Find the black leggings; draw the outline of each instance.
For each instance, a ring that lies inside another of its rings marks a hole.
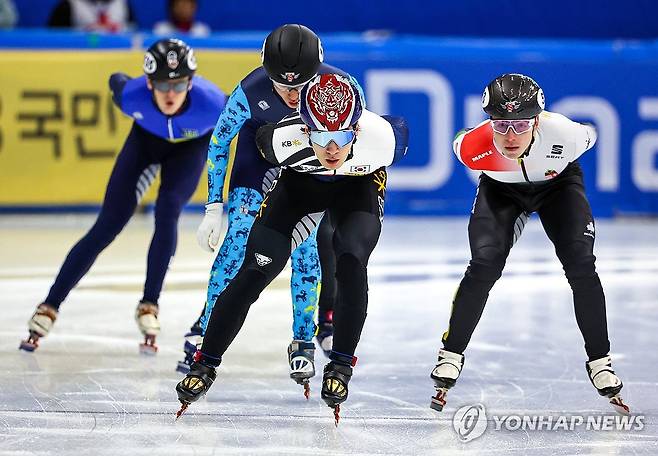
[[[336,276],[337,292],[334,313],[334,332],[333,351],[352,357],[356,349],[367,313],[367,265],[370,255],[379,240],[385,193],[386,171],[381,169],[372,174],[358,177],[345,177],[331,182],[285,169],[264,199],[248,239],[244,261],[236,276],[217,299],[209,321],[201,351],[209,357],[220,359],[241,328],[251,305],[257,300],[261,292],[279,273],[285,266],[290,255],[292,233],[296,224],[306,215],[328,211],[335,227],[333,238],[333,247],[336,257]]]
[[[333,246],[334,227],[329,212],[325,212],[317,232],[317,244],[322,276],[321,289],[318,306],[319,310],[319,320],[322,324],[327,317],[328,312],[333,311],[336,298],[337,289],[336,278],[336,257]]]
[[[605,299],[600,280],[595,270],[594,241],[594,222],[584,188],[580,167],[573,162],[565,171],[552,182],[538,186],[521,184],[506,184],[498,182],[485,175],[481,176],[476,200],[468,228],[471,256],[471,260],[454,299],[449,329],[443,336],[444,348],[449,351],[463,354],[481,316],[490,291],[494,284],[501,276],[511,245],[514,223],[523,210],[529,213],[536,211],[561,263],[573,292],[576,320],[585,342],[585,349],[590,361],[606,355],[610,349],[607,330]]]

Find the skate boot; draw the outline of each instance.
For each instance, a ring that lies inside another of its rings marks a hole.
[[[177,371],[184,374],[189,373],[191,364],[194,362],[194,356],[196,352],[201,346],[203,342],[203,333],[199,319],[184,336],[185,340],[184,345],[184,359],[178,362],[176,370]]]
[[[176,389],[179,401],[181,402],[181,408],[176,414],[177,419],[182,415],[191,403],[195,402],[205,394],[213,383],[216,378],[216,368],[219,364],[208,361],[210,357],[205,356],[199,351],[197,351],[189,372],[184,379],[177,384]]]
[[[18,349],[20,349],[31,352],[38,348],[39,344],[38,345],[39,338],[44,337],[48,334],[57,318],[58,312],[55,308],[45,303],[40,303],[34,313],[28,322],[29,335],[27,339],[22,341]]]
[[[432,371],[430,376],[434,382],[437,393],[431,400],[430,408],[441,412],[446,403],[446,399],[447,391],[454,386],[461,372],[464,361],[464,355],[447,351],[441,348],[438,355],[438,363]]]
[[[293,340],[288,347],[288,359],[290,370],[290,378],[294,380],[297,384],[302,385],[304,389],[304,395],[308,401],[310,395],[310,390],[309,379],[315,375],[314,362],[314,356],[315,346],[312,342],[308,342],[301,340]]]
[[[155,340],[160,331],[160,325],[158,318],[159,308],[157,304],[147,301],[141,300],[136,308],[135,319],[140,331],[144,336],[144,342],[140,346],[140,353],[148,355],[156,355],[158,348],[155,344]]]
[[[329,407],[334,409],[334,413],[335,425],[338,426],[339,421],[340,405],[348,398],[348,384],[351,378],[353,371],[352,367],[356,364],[357,358],[355,357],[336,353],[333,350],[330,355],[331,360],[324,368],[323,382],[322,384],[321,397]]]
[[[326,311],[321,314],[319,318],[318,327],[316,337],[316,339],[325,356],[329,357],[333,343],[333,311]]]
[[[610,355],[591,361],[584,363],[591,382],[601,396],[604,396],[610,399],[610,403],[617,412],[623,415],[630,415],[630,408],[624,403],[619,393],[623,387],[623,384],[612,368]]]

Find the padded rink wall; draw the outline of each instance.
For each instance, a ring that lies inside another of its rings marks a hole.
[[[325,61],[351,72],[364,86],[369,110],[405,116],[409,120],[411,137],[408,157],[390,171],[386,210],[388,214],[425,215],[464,215],[469,212],[475,192],[476,178],[455,159],[450,143],[456,131],[482,121],[481,92],[489,80],[503,72],[522,72],[533,76],[545,90],[548,108],[578,120],[595,123],[599,133],[598,145],[579,160],[585,171],[587,190],[596,216],[658,214],[658,44],[654,42],[461,39],[408,37],[386,38],[349,34],[322,37],[326,52]],[[2,33],[5,45],[14,49],[2,50],[3,66],[0,83],[0,210],[49,209],[96,207],[101,201],[112,165],[131,123],[112,105],[106,79],[115,70],[138,76],[142,57],[130,37],[99,38],[82,34],[64,38],[58,49],[39,50],[32,31],[28,40],[20,32]],[[217,35],[207,40],[190,40],[197,49],[201,74],[218,84],[227,94],[245,74],[260,63],[258,51],[265,33]],[[193,201],[199,205],[205,200],[206,185],[203,178]],[[53,40],[39,39],[53,48]]]

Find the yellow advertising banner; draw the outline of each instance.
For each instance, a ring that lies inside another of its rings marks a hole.
[[[0,206],[28,206],[91,205],[100,204],[115,160],[129,131],[132,121],[113,104],[108,84],[109,76],[115,72],[122,72],[135,77],[141,75],[143,53],[136,51],[59,51],[3,51],[3,61],[0,73]],[[201,51],[196,52],[199,65],[198,74],[215,83],[228,95],[245,75],[260,64],[259,54],[255,52]],[[207,195],[207,184],[204,172],[193,198],[194,202],[205,202]],[[155,182],[143,202],[152,202],[159,186]]]

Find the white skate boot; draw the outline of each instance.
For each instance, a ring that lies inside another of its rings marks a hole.
[[[34,313],[28,322],[29,335],[28,339],[22,341],[18,349],[20,349],[31,352],[35,350],[39,346],[38,341],[40,337],[45,337],[50,331],[57,318],[58,312],[55,308],[45,303],[40,303]]]
[[[617,412],[623,415],[630,415],[630,408],[624,403],[619,393],[623,387],[623,383],[615,373],[611,365],[611,355],[607,356],[585,363],[586,369],[591,382],[601,396],[605,396],[610,399],[610,403]]]
[[[160,325],[158,319],[159,308],[158,305],[147,301],[140,301],[136,309],[135,318],[140,331],[144,336],[144,342],[140,346],[140,350],[141,354],[154,355],[157,353],[158,348],[155,344],[155,339],[160,331]]]
[[[442,411],[446,403],[445,398],[449,389],[454,386],[461,372],[464,361],[464,355],[447,351],[441,348],[438,355],[438,363],[431,373],[430,377],[434,380],[437,393],[436,396],[432,397],[430,407],[437,411]]]
[[[309,379],[315,375],[314,362],[314,356],[315,346],[312,342],[308,342],[301,340],[293,340],[288,347],[288,358],[290,370],[290,377],[298,384],[304,386],[304,395],[308,401],[310,395],[310,390]]]

